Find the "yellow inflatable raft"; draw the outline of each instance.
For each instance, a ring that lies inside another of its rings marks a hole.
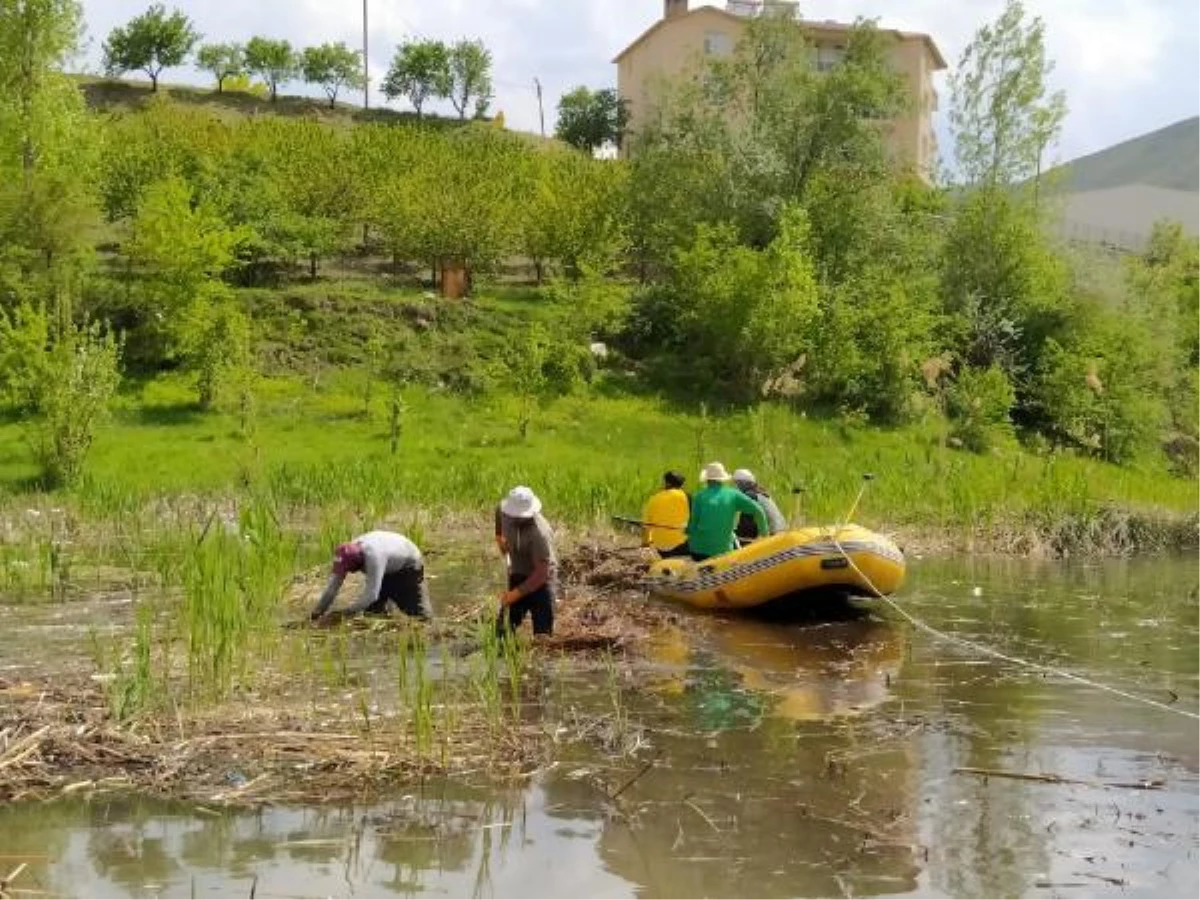
[[[905,573],[904,555],[890,539],[852,523],[841,527],[807,528],[788,531],[753,542],[737,550],[697,563],[685,558],[662,559],[651,566],[647,576],[648,588],[655,594],[702,608],[735,609],[754,607],[787,595],[808,590],[840,591],[863,597],[891,594],[901,586]]]

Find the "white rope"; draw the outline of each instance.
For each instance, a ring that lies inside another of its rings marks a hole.
[[[1109,693],[1119,697],[1199,721],[1200,715],[1162,702],[1130,693],[1058,668],[1041,664],[1006,654],[984,645],[940,631],[911,615],[894,601],[880,592],[871,580],[855,563],[839,542],[836,535],[831,535],[833,543],[849,564],[863,579],[878,599],[882,600],[914,626],[944,641],[962,646],[987,656],[1044,673],[1067,679],[1091,688]]]

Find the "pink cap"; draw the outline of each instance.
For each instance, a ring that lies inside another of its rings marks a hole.
[[[343,575],[360,570],[363,564],[363,552],[360,545],[352,542],[340,544],[336,549],[334,555],[333,570],[334,574]]]

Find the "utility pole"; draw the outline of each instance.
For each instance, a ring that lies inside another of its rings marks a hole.
[[[369,105],[369,75],[368,52],[368,0],[363,0],[362,27],[363,63],[363,106],[365,111]]]
[[[543,95],[542,86],[539,79],[535,76],[534,81],[536,88],[539,110],[540,129],[541,135],[544,138],[546,134],[545,129],[545,122],[543,104]]]

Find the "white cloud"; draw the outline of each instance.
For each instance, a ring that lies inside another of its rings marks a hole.
[[[1027,11],[1046,20],[1048,52],[1057,62],[1052,82],[1066,91],[1071,112],[1065,128],[1060,155],[1071,158],[1197,113],[1200,106],[1198,17],[1196,0],[1026,0]],[[434,4],[405,0],[369,0],[372,94],[379,101],[377,88],[397,43],[411,34],[443,38],[480,37],[494,53],[497,95],[492,109],[503,110],[510,126],[535,131],[539,126],[534,77],[543,82],[548,130],[553,127],[558,96],[578,84],[602,86],[616,82],[611,58],[661,15],[662,0],[442,0]],[[340,39],[355,47],[361,43],[361,3],[357,0],[241,0],[174,0],[174,4],[191,15],[208,40],[243,39],[255,33],[287,38],[299,46]],[[931,33],[952,65],[979,24],[997,17],[1004,0],[805,0],[801,9],[807,18],[852,20],[857,16],[879,17],[883,26]],[[88,55],[93,67],[98,65],[101,41],[108,30],[144,10],[149,0],[83,0],[93,44]],[[168,72],[168,78],[204,81],[200,73]]]

